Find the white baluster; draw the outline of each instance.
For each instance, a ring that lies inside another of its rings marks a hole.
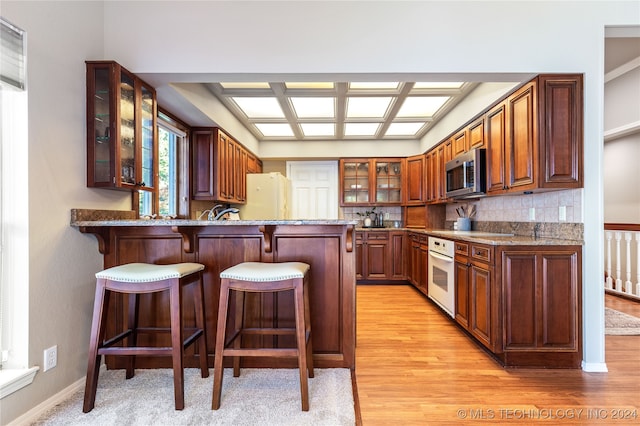
[[[632,294],[633,290],[631,279],[631,246],[632,232],[625,232],[626,250],[626,278],[624,290],[627,294]]]
[[[608,289],[613,289],[613,283],[611,265],[611,241],[614,234],[610,231],[605,231],[607,243],[606,251],[607,255],[606,269],[607,275],[605,283],[605,287]],[[639,277],[639,286],[640,284],[640,275]]]
[[[635,232],[636,248],[637,257],[636,264],[636,271],[637,273],[635,295],[640,297],[640,232]]]
[[[616,272],[615,289],[620,292],[622,289],[621,268],[621,252],[620,248],[621,236],[622,236],[621,232],[615,232],[616,248]]]

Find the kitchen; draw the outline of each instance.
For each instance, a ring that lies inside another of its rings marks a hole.
[[[325,40],[306,36],[304,49],[315,52],[304,65],[293,59],[278,66],[271,66],[273,55],[286,55],[287,49],[295,51],[290,31],[304,32],[299,21],[290,21],[255,4],[250,11],[242,5],[228,5],[214,13],[225,18],[217,22],[217,30],[231,34],[247,28],[248,20],[271,38],[273,49],[258,48],[249,39],[231,37],[215,47],[222,63],[209,55],[209,65],[193,64],[194,58],[181,47],[194,45],[193,51],[209,51],[211,46],[205,39],[211,25],[191,13],[183,18],[184,23],[197,21],[202,31],[202,44],[188,34],[176,34],[172,42],[175,63],[195,65],[189,70],[168,64],[164,55],[161,61],[149,48],[154,43],[148,38],[157,31],[145,19],[150,4],[133,4],[126,14],[118,4],[78,3],[71,8],[45,6],[46,15],[56,17],[55,22],[67,24],[65,32],[55,29],[26,5],[3,1],[3,15],[31,30],[30,41],[32,48],[44,45],[46,40],[59,43],[53,51],[57,59],[33,54],[31,90],[40,100],[30,102],[34,124],[30,128],[30,148],[28,174],[17,177],[29,177],[31,208],[29,225],[34,262],[40,259],[30,271],[31,291],[58,306],[69,306],[63,300],[70,297],[82,306],[92,299],[92,272],[101,268],[101,258],[95,248],[95,238],[68,231],[69,209],[73,207],[127,209],[130,201],[120,193],[84,188],[86,155],[61,155],[83,150],[84,143],[84,78],[84,61],[89,58],[105,57],[117,59],[137,73],[190,73],[211,70],[231,74],[241,72],[356,72],[363,69],[373,72],[396,71],[419,69],[434,73],[457,70],[475,73],[504,71],[518,74],[524,69],[553,72],[558,70],[584,72],[590,77],[585,85],[585,165],[585,195],[578,207],[584,212],[585,240],[594,247],[599,247],[601,201],[594,194],[598,193],[599,111],[601,103],[597,81],[601,71],[592,47],[603,44],[600,25],[625,24],[636,11],[628,3],[617,9],[604,4],[585,6],[598,19],[585,27],[570,19],[575,12],[559,3],[546,11],[558,19],[553,28],[571,34],[572,49],[559,46],[552,31],[541,35],[535,22],[519,23],[522,32],[507,38],[495,33],[487,34],[488,40],[498,42],[512,53],[475,64],[467,55],[484,51],[485,42],[474,36],[464,37],[464,42],[448,38],[422,58],[412,50],[423,51],[416,42],[404,49],[401,34],[387,34],[385,40],[374,37],[388,53],[382,64],[376,54],[364,60],[345,48],[342,66],[336,68],[336,57],[325,50]],[[334,6],[306,5],[315,8],[321,15],[339,21],[356,33],[398,21],[400,16],[413,20],[412,25],[402,25],[406,31],[425,31],[424,20],[434,25],[424,37],[436,37],[446,31],[438,14],[430,14],[427,5],[403,5],[390,11],[382,4],[375,6],[373,17],[378,24],[355,29],[347,18],[358,11],[355,4],[346,5],[346,16]],[[425,151],[418,144],[368,147],[360,142],[354,146],[340,146],[341,156],[406,156]],[[75,338],[64,337],[53,324],[34,331],[32,363],[38,363],[41,349],[50,345],[49,336],[55,336],[60,347],[81,347],[80,340],[86,341],[87,328]],[[585,337],[586,364],[603,364],[601,327],[596,319],[586,318],[585,328],[594,331]],[[86,314],[67,308],[62,315],[39,300],[32,300],[31,324],[41,324],[36,312],[56,318],[58,322],[86,323]],[[481,17],[495,25],[483,25],[481,34],[489,28],[501,28],[493,14],[503,18],[516,15],[514,8],[493,5],[494,10],[483,10],[481,6],[465,5],[474,9],[467,16]],[[69,366],[59,365],[55,373],[57,380],[64,373],[67,384],[83,374],[83,354],[72,355]],[[326,154],[316,142],[302,147],[298,145],[286,148],[293,158],[326,158]],[[43,400],[44,387],[56,387],[54,377],[44,374],[37,378],[39,392],[26,388],[30,401]],[[602,276],[598,252],[585,253],[585,276]],[[601,300],[595,286],[586,285],[585,302],[590,310]],[[262,158],[281,158],[276,143],[267,143],[259,152]],[[50,277],[48,264],[62,266],[67,271],[62,277]],[[465,120],[449,118],[456,122],[432,137],[438,140]],[[165,20],[170,20],[169,4],[153,5]],[[60,82],[53,92],[48,92],[51,73],[55,73]],[[441,5],[440,15],[458,16],[454,8]],[[257,17],[271,15],[278,24],[271,27]],[[306,16],[308,12],[291,3],[293,15]],[[371,52],[378,51],[377,43],[362,41]],[[56,146],[48,145],[52,131],[56,131]],[[233,130],[234,136],[244,141],[246,136]],[[180,91],[181,87],[171,86],[161,90]],[[452,58],[450,52],[460,52],[461,56]],[[56,158],[55,169],[47,161]],[[186,110],[194,110],[191,105],[181,105]],[[10,397],[19,406],[28,405]],[[50,116],[52,110],[64,115]],[[536,48],[543,43],[547,49]],[[45,214],[48,221],[39,220]],[[220,39],[212,34],[210,40]],[[93,28],[104,28],[100,33]],[[322,26],[318,21],[318,34]]]

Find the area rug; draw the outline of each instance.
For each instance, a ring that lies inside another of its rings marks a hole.
[[[640,335],[640,318],[635,317],[619,311],[609,308],[605,308],[605,334],[610,335]]]
[[[174,410],[173,378],[171,369],[137,369],[134,378],[125,381],[124,370],[103,370],[99,378],[95,409],[85,414],[82,410],[84,388],[41,416],[33,425],[214,425],[355,425],[354,403],[350,369],[315,369],[315,377],[309,380],[310,410],[306,412],[301,411],[298,369],[242,369],[240,377],[234,379],[231,368],[225,369],[220,410],[211,410],[213,372],[206,380],[200,377],[199,369],[185,369],[185,408],[181,411]]]

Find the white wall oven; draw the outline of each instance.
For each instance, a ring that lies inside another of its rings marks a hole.
[[[428,280],[428,297],[441,307],[442,309],[452,317],[455,317],[455,293],[454,274],[455,270],[454,259],[454,242],[452,241],[435,237],[429,237]]]

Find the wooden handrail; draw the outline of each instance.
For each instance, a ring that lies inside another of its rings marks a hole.
[[[632,231],[640,231],[640,224],[636,224],[616,223],[605,223],[604,225],[604,229],[607,230]]]

